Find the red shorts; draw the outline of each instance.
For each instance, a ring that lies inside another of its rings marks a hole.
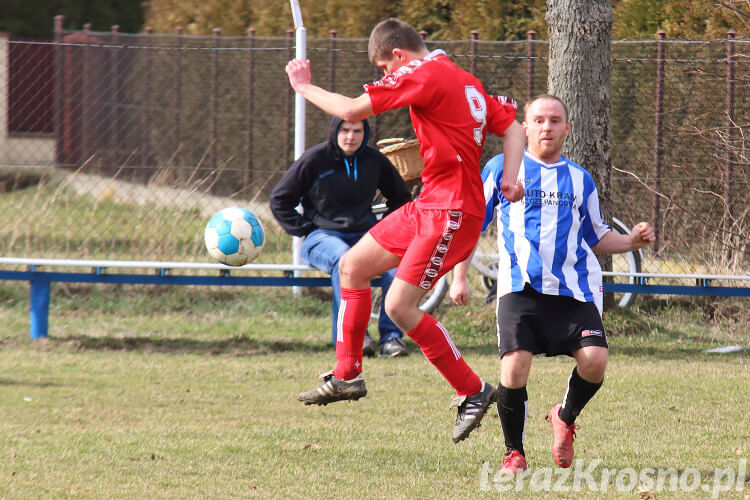
[[[439,278],[468,257],[474,248],[481,232],[482,219],[456,210],[440,209],[425,209],[417,208],[414,202],[409,202],[390,214],[369,230],[369,234],[384,248],[402,259],[395,274],[399,279],[424,289],[430,289]]]

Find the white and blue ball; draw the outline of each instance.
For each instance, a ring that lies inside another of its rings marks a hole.
[[[247,209],[235,206],[221,210],[212,217],[205,228],[204,236],[206,247],[211,256],[219,262],[232,266],[241,266],[252,261],[260,254],[265,242],[265,236],[263,227],[257,217]]]

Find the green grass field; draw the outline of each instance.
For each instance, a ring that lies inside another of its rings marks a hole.
[[[53,285],[48,341],[28,340],[28,289],[25,284],[0,282],[0,320],[5,326],[0,337],[0,440],[4,457],[0,462],[0,498],[73,497],[424,497],[498,497],[491,481],[503,451],[502,431],[494,411],[468,440],[454,446],[449,437],[455,413],[447,411],[453,391],[410,342],[410,357],[365,360],[369,396],[356,403],[343,402],[323,407],[306,407],[295,400],[296,393],[315,385],[317,374],[331,367],[329,299],[322,291],[293,299],[289,289],[209,289],[94,285]],[[605,322],[610,336],[611,358],[605,386],[581,415],[575,455],[587,465],[601,459],[600,469],[593,472],[599,491],[551,491],[545,497],[649,497],[648,484],[619,493],[615,477],[601,481],[601,469],[674,468],[683,478],[685,470],[697,471],[708,488],[717,480],[722,490],[729,487],[729,477],[716,468],[739,472],[741,461],[750,458],[750,354],[703,355],[706,348],[739,343],[750,347],[747,301],[663,300],[641,298],[637,308],[609,313]],[[552,474],[551,434],[543,417],[551,405],[561,400],[572,362],[569,358],[535,358],[529,385],[530,413],[525,439],[530,468]],[[495,348],[494,313],[477,295],[473,304],[464,309],[443,306],[438,315],[475,371],[496,384],[500,368]],[[656,498],[709,497],[696,483],[696,491],[655,491]],[[733,484],[718,497],[749,498],[750,483]],[[528,496],[528,479],[523,491],[509,496]]]
[[[498,497],[492,481],[503,451],[502,432],[494,411],[468,440],[454,446],[449,437],[455,413],[447,411],[453,391],[411,343],[409,358],[365,360],[369,396],[358,402],[306,408],[294,396],[318,383],[315,376],[334,365],[330,337],[330,296],[319,290],[295,299],[289,289],[251,288],[246,289],[53,284],[50,311],[50,339],[29,341],[28,283],[0,281],[0,450],[0,498],[79,497],[361,497]],[[750,354],[707,355],[706,348],[735,344],[750,346],[750,316],[747,300],[639,299],[637,308],[609,313],[605,319],[612,350],[605,386],[580,417],[576,454],[585,466],[600,464],[594,474],[598,491],[563,491],[575,487],[572,479],[558,487],[544,484],[545,475],[557,474],[549,452],[550,432],[543,418],[550,406],[560,401],[573,363],[567,358],[535,358],[529,385],[530,405],[526,447],[532,474],[513,496],[527,496],[538,485],[546,497],[706,497],[750,498],[750,483],[728,483],[750,456]],[[156,259],[209,261],[201,242],[206,216],[195,209],[175,210],[75,195],[64,188],[42,184],[3,194],[0,204],[9,221],[0,230],[0,246],[6,256],[131,259],[147,254]],[[494,384],[499,379],[494,313],[478,294],[466,309],[444,305],[437,314],[475,371]],[[604,470],[644,472],[649,468],[673,469],[686,484],[662,491],[647,479],[628,485],[629,476],[607,478]],[[258,262],[288,262],[288,240],[273,224],[267,224],[267,244]]]

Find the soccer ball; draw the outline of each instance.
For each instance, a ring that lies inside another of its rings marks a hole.
[[[221,210],[212,217],[205,228],[204,237],[206,247],[211,256],[221,263],[233,266],[241,266],[255,259],[260,253],[264,245],[265,237],[263,228],[257,217],[247,209],[235,206]]]

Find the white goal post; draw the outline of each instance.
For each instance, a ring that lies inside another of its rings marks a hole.
[[[305,130],[306,124],[305,101],[304,97],[298,93],[295,93],[295,112],[294,157],[295,161],[305,152]],[[306,33],[298,0],[290,0],[295,29],[296,41],[295,57],[299,59],[306,59]],[[304,265],[301,255],[302,238],[295,236],[293,239],[293,264],[296,266]],[[293,290],[293,295],[301,295],[302,288],[294,285]],[[299,276],[300,271],[295,271],[295,276]]]

